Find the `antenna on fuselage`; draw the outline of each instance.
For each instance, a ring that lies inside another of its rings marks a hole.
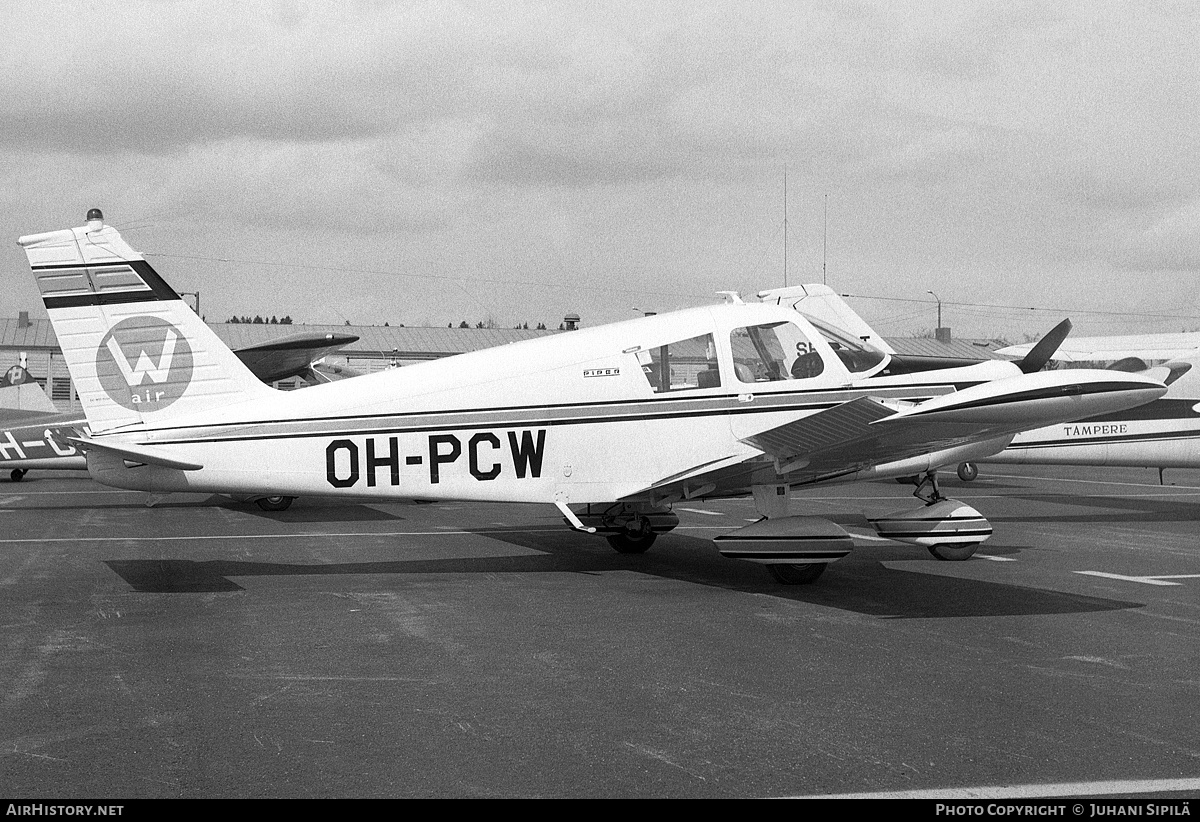
[[[788,224],[787,201],[787,172],[785,164],[783,172],[783,271],[784,287],[788,287]]]
[[[826,272],[827,246],[828,207],[828,194],[824,194],[824,211],[823,234],[823,248],[822,271],[822,281],[823,285],[827,285]]]

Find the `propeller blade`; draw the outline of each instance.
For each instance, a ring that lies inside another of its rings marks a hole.
[[[1029,352],[1024,358],[1017,363],[1022,372],[1026,374],[1034,373],[1042,369],[1065,340],[1072,328],[1072,322],[1068,319],[1064,319],[1041,339]]]

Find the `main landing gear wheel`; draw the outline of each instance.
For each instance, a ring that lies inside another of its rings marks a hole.
[[[829,563],[794,564],[778,563],[772,563],[765,566],[778,583],[789,585],[795,585],[810,584],[820,577]]]
[[[16,482],[21,481],[26,474],[29,469],[13,469],[10,473],[10,477],[11,481]]]
[[[624,554],[640,554],[646,552],[656,540],[657,534],[651,529],[649,520],[643,516],[628,523],[623,531],[606,537],[610,545],[618,552]]]
[[[975,480],[979,473],[978,468],[974,463],[968,462],[962,462],[957,469],[957,476],[963,481],[969,482]]]
[[[282,511],[287,509],[293,501],[295,497],[285,496],[270,496],[257,499],[256,502],[259,508],[265,511]]]
[[[606,538],[610,545],[618,552],[624,554],[638,554],[645,553],[652,545],[656,539],[657,535],[654,531],[648,531],[644,535],[636,536],[624,533],[608,535]]]
[[[969,559],[977,550],[979,543],[973,543],[969,544],[939,544],[928,546],[928,550],[936,559],[944,561],[963,561]]]

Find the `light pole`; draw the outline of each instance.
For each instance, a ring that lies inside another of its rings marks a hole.
[[[937,294],[931,291],[926,291],[934,297],[937,302],[937,327],[938,329],[942,328],[942,324],[941,301]]]
[[[195,296],[195,313],[200,316],[200,292],[179,292],[179,297],[188,296]]]

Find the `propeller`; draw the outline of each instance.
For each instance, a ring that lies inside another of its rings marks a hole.
[[[1042,338],[1038,342],[1017,364],[1021,371],[1026,374],[1034,373],[1042,369],[1061,345],[1072,329],[1072,322],[1068,319],[1064,319]]]

